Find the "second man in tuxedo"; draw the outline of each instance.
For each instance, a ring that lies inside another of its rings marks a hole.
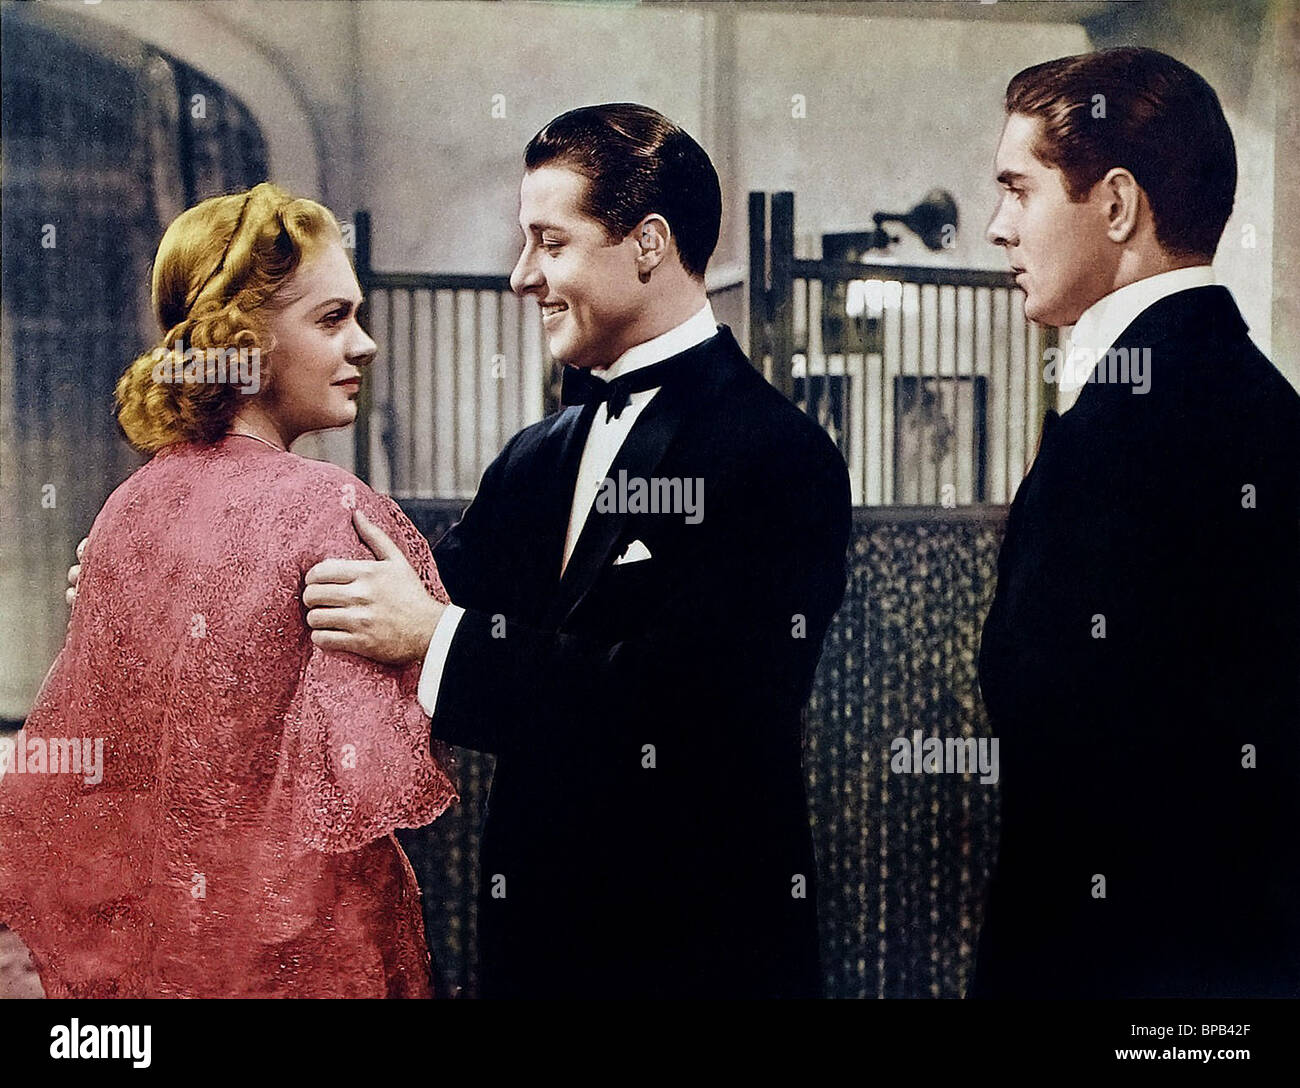
[[[1232,137],[1214,91],[1184,64],[1151,49],[1118,49],[1037,64],[1011,80],[996,168],[1003,193],[988,237],[1006,250],[1033,321],[1074,328],[1068,357],[1045,360],[1049,376],[1082,387],[1073,408],[1046,421],[1037,457],[1011,508],[981,654],[981,687],[1001,746],[1003,806],[1001,851],[979,948],[973,995],[991,997],[1295,996],[1300,990],[1297,950],[1297,823],[1300,774],[1300,397],[1252,342],[1231,294],[1215,283],[1210,265],[1233,205],[1237,166]]]

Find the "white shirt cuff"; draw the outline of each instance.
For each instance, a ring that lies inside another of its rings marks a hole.
[[[456,629],[466,610],[449,602],[440,618],[431,639],[418,683],[417,698],[426,715],[432,718],[435,710],[443,672]]]

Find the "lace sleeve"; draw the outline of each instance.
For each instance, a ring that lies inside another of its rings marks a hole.
[[[429,543],[390,496],[370,492],[366,497],[376,504],[375,515],[363,509],[394,541],[400,547],[430,593],[438,601],[448,604],[450,599],[441,581]]]
[[[353,654],[320,650],[308,641],[305,647],[301,674],[286,719],[279,778],[291,786],[293,841],[304,849],[337,852],[352,850],[399,827],[417,827],[430,823],[459,798],[451,776],[451,752],[440,742],[431,742],[429,721],[416,700],[420,665],[391,668]],[[355,482],[355,505],[399,545],[434,598],[447,601],[428,543],[391,499]],[[372,558],[351,523],[350,488],[339,506],[313,521],[325,522],[323,535],[312,541],[315,557]]]

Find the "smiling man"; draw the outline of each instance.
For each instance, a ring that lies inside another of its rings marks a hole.
[[[1230,293],[1214,283],[1211,263],[1233,205],[1237,174],[1233,139],[1215,93],[1204,80],[1174,58],[1146,49],[1120,49],[1040,63],[1011,79],[995,169],[1003,192],[987,235],[1007,252],[1032,321],[1073,328],[1068,378],[1083,389],[1069,412],[1049,412],[1036,459],[1011,508],[979,661],[982,691],[1001,747],[1002,839],[971,994],[988,997],[1295,996],[1300,990],[1296,832],[1300,772],[1300,397],[1253,344]],[[1136,358],[1144,365],[1127,369],[1102,363]]]
[[[481,993],[489,997],[809,997],[819,993],[814,859],[804,787],[801,716],[827,629],[844,591],[851,498],[846,465],[826,433],[763,380],[710,310],[703,276],[720,231],[721,187],[707,155],[683,129],[644,105],[618,104],[581,108],[554,119],[527,146],[520,204],[523,247],[511,285],[540,303],[551,353],[566,364],[564,410],[518,433],[485,473],[474,501],[434,551],[452,607],[433,602],[388,540],[362,520],[358,529],[382,558],[372,563],[327,560],[310,571],[304,599],[318,644],[387,661],[424,661],[419,693],[436,737],[498,756],[482,840],[479,925]],[[606,480],[644,480],[666,495],[692,487],[701,515],[595,501]]]

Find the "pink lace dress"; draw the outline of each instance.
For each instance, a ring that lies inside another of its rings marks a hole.
[[[0,783],[0,919],[27,943],[48,996],[195,996],[429,997],[430,977],[418,884],[392,830],[429,824],[457,799],[445,748],[430,748],[429,723],[415,699],[420,666],[394,668],[312,646],[300,597],[305,571],[322,557],[372,558],[350,522],[357,506],[400,545],[432,594],[446,601],[427,542],[394,504],[336,466],[302,459],[245,437],[227,437],[213,446],[175,445],[162,450],[111,495],[92,528],[65,645],[52,666]]]

